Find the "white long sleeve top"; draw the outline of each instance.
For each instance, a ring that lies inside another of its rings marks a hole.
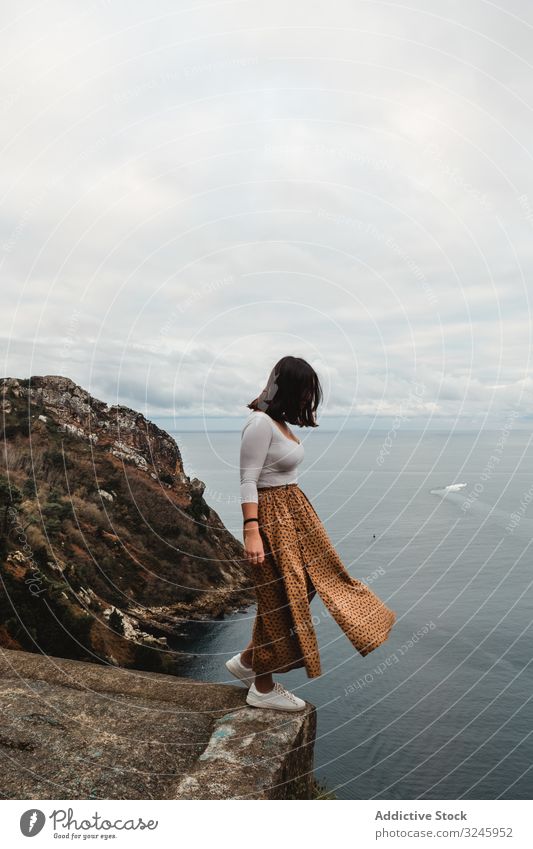
[[[301,442],[296,442],[284,434],[276,423],[267,413],[252,410],[245,422],[241,432],[240,463],[240,503],[258,502],[258,488],[292,483],[297,483],[297,468],[304,456],[304,448]]]

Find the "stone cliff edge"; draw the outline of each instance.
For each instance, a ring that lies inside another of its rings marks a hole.
[[[247,708],[244,687],[221,684],[208,684],[162,674],[107,666],[0,648],[0,699],[3,717],[0,728],[0,751],[3,755],[3,778],[0,789],[7,799],[303,799],[313,796],[313,749],[316,727],[315,709],[310,704],[301,715]]]

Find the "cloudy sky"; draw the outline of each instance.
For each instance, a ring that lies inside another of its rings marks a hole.
[[[356,423],[381,423],[400,413],[419,426],[500,427],[512,410],[526,428],[533,418],[530,297],[533,260],[533,69],[530,46],[533,35],[533,8],[529,2],[476,2],[296,0],[206,2],[106,0],[3,3],[0,100],[2,157],[0,227],[2,372],[6,375],[65,374],[107,401],[127,403],[153,417],[244,416],[244,404],[260,391],[274,362],[286,353],[304,357],[316,367],[325,388],[324,417],[347,415]]]

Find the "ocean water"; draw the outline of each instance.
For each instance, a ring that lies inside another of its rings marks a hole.
[[[301,669],[280,677],[286,685],[318,707],[318,722],[315,763],[317,776],[341,799],[432,799],[531,798],[533,794],[533,669],[532,632],[533,606],[533,456],[530,433],[508,427],[498,431],[452,433],[401,431],[388,440],[386,432],[327,432],[321,428],[303,433],[306,455],[298,482],[312,502],[350,573],[368,584],[399,616],[388,641],[365,658],[357,654],[317,597],[312,605],[324,673],[319,679],[308,680]],[[174,433],[181,448],[187,473],[206,482],[206,498],[235,536],[241,539],[241,513],[238,498],[238,457],[240,433],[236,432]],[[194,655],[185,664],[183,673],[205,681],[230,682],[223,662],[248,643],[254,613],[254,608],[224,620],[194,625],[181,647]],[[453,492],[445,487],[460,483],[467,485]]]

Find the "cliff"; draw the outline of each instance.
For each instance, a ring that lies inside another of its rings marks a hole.
[[[301,715],[247,708],[244,688],[219,684],[203,684],[156,673],[138,672],[4,649],[0,651],[0,702],[4,719],[0,731],[0,751],[4,751],[2,793],[8,799],[304,799],[313,797],[312,763],[316,713],[310,704]]]
[[[172,640],[190,618],[217,617],[254,601],[242,545],[226,529],[217,514],[203,499],[204,483],[187,476],[177,444],[172,437],[137,412],[123,406],[108,406],[65,377],[49,376],[21,380],[7,378],[0,381],[0,435],[3,449],[0,456],[0,567],[2,582],[0,597],[0,646],[157,671],[176,671]]]

